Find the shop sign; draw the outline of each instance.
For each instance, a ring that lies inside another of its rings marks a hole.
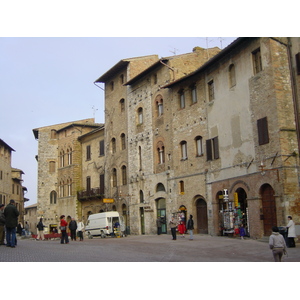
[[[144,212],[153,212],[153,209],[151,209],[151,206],[145,206],[144,208]]]
[[[104,198],[103,201],[103,203],[114,203],[114,199],[112,198]]]

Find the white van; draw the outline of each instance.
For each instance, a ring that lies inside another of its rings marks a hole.
[[[86,226],[85,227],[85,231],[89,238],[91,238],[94,236],[101,236],[101,238],[103,238],[109,235],[114,235],[111,233],[115,233],[115,235],[119,235],[124,236],[125,226],[123,217],[119,215],[119,213],[115,211],[108,211],[110,212],[105,212],[93,214],[88,217],[88,221]]]

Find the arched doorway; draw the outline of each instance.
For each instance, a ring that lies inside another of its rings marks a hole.
[[[207,204],[205,200],[200,198],[196,200],[197,218],[197,231],[198,233],[207,234],[208,232],[208,223],[207,208]]]
[[[247,194],[243,188],[238,188],[235,193],[234,198],[235,217],[235,221],[234,225],[240,227],[242,224],[245,229],[246,234],[248,237],[249,233],[248,216],[248,215]]]
[[[166,234],[167,233],[166,218],[166,199],[164,198],[160,198],[156,200],[157,213],[157,217],[161,219],[162,226],[161,231],[162,234]]]
[[[277,226],[276,205],[274,193],[275,195],[275,193],[272,187],[268,184],[265,184],[261,187],[260,192],[262,199],[262,210],[263,214],[262,217],[264,225],[264,235],[266,236],[271,234],[272,230],[272,226]]]

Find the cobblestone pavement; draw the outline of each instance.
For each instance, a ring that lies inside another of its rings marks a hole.
[[[37,241],[32,239],[18,239],[18,244],[16,248],[12,248],[4,246],[0,246],[0,261],[3,262],[273,262],[272,254],[266,242],[249,239],[241,240],[236,238],[220,237],[214,237],[207,235],[195,235],[193,241],[189,241],[188,236],[184,238],[178,237],[176,241],[171,240],[171,235],[144,235],[142,236],[129,236],[121,238],[114,238],[108,237],[103,239],[96,237],[92,239],[86,239],[82,242],[78,241],[72,241],[68,244],[60,244],[60,240]],[[296,248],[288,248],[288,256],[284,256],[284,262],[300,262],[300,245],[298,244]]]

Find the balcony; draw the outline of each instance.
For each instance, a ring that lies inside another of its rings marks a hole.
[[[97,199],[101,199],[105,196],[104,195],[103,191],[99,188],[91,188],[93,189],[78,191],[78,200],[82,201],[89,200]]]

